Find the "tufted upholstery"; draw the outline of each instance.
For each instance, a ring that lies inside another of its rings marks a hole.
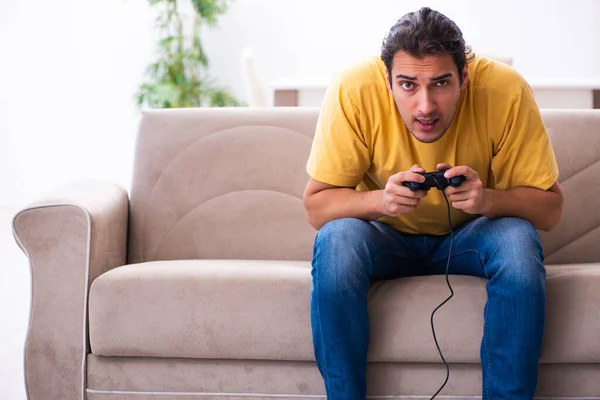
[[[304,168],[318,114],[315,110],[290,110],[286,112],[272,109],[227,111],[223,109],[165,110],[146,111],[141,122],[135,158],[133,185],[131,192],[131,228],[129,258],[130,263],[159,260],[208,258],[310,260],[315,232],[306,220],[302,203],[302,195],[306,180]]]
[[[540,232],[545,251],[547,264],[558,264],[600,262],[600,251],[598,247],[600,240],[600,209],[599,205],[600,193],[600,137],[598,129],[600,125],[600,110],[542,110],[544,120],[553,144],[560,172],[559,178],[565,197],[562,221],[552,232]]]

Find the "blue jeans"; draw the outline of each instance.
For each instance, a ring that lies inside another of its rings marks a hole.
[[[451,235],[406,235],[379,221],[369,222],[357,219],[349,218],[331,221],[321,228],[315,240],[312,267],[311,313],[314,350],[319,370],[324,380],[328,400],[364,400],[366,396],[366,371],[369,340],[369,321],[367,309],[367,294],[372,280],[396,279],[409,276],[445,274]],[[449,267],[449,274],[469,275],[486,278],[487,300],[484,311],[484,331],[480,349],[484,400],[511,400],[532,399],[536,387],[545,319],[545,268],[543,264],[543,252],[537,232],[529,222],[518,218],[505,218],[491,219],[480,217],[455,229],[453,249]]]

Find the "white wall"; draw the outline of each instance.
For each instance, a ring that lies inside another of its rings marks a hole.
[[[0,204],[20,204],[63,183],[86,177],[111,179],[128,188],[138,114],[132,97],[154,50],[153,17],[146,0],[29,0],[0,0],[0,173]],[[256,51],[263,86],[283,78],[327,78],[338,69],[357,58],[378,53],[383,37],[391,25],[404,13],[418,8],[424,3],[411,0],[303,0],[234,0],[227,14],[221,17],[218,29],[207,31],[204,39],[214,77],[240,97],[245,98],[239,54],[245,45],[252,45]],[[426,4],[445,13],[460,25],[468,42],[477,50],[513,56],[515,67],[527,77],[554,79],[600,76],[600,0],[493,0],[432,0]]]
[[[467,41],[475,50],[514,57],[514,66],[527,77],[557,79],[581,76],[600,77],[600,0],[431,0],[426,2],[413,0],[349,0],[343,1],[321,0],[234,0],[228,13],[221,18],[218,31],[211,31],[207,37],[212,66],[221,80],[229,83],[237,94],[244,95],[238,58],[243,46],[248,45],[255,47],[263,85],[285,78],[307,78],[327,79],[338,69],[359,57],[379,54],[383,37],[401,15],[427,5],[442,12],[459,24]]]
[[[151,56],[153,48],[152,30],[153,18],[145,1],[133,0],[58,0],[49,2],[45,0],[0,0],[0,133],[0,204],[22,204],[49,190],[76,179],[89,178],[110,179],[127,186],[130,178],[131,158],[138,113],[134,105],[133,94]]]

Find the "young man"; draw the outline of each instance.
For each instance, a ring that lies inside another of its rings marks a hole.
[[[545,317],[545,272],[542,249],[536,229],[551,230],[559,221],[563,202],[553,150],[531,90],[527,83],[509,66],[473,55],[467,48],[460,29],[444,15],[427,8],[405,15],[393,26],[383,43],[381,56],[352,66],[338,77],[326,93],[307,167],[310,178],[303,197],[308,220],[318,231],[314,246],[311,303],[314,352],[330,400],[364,400],[366,395],[366,371],[369,329],[366,297],[372,280],[445,273],[450,241],[446,201],[440,190],[412,191],[402,182],[424,182],[419,173],[447,169],[446,177],[465,176],[465,181],[458,187],[448,186],[444,191],[450,204],[454,238],[449,273],[486,277],[488,298],[484,314],[485,327],[481,348],[483,399],[532,399],[535,392]]]

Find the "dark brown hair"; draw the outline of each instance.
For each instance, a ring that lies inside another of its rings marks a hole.
[[[467,62],[472,59],[471,48],[465,44],[462,32],[454,22],[441,13],[424,6],[418,11],[409,13],[400,18],[392,27],[384,39],[381,50],[381,58],[387,68],[391,85],[392,77],[391,69],[394,56],[399,51],[404,51],[416,58],[421,58],[428,55],[444,53],[452,56],[457,68],[460,81],[462,84],[462,71]],[[470,55],[469,60],[466,58]]]

